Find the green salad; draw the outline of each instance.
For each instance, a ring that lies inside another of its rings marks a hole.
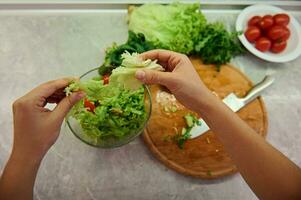
[[[163,70],[163,68],[154,61],[148,60],[145,61],[141,59],[137,53],[131,54],[127,52],[121,55],[123,60],[121,65],[112,71],[112,73],[109,77],[103,76],[96,77],[92,79],[84,81],[73,82],[65,89],[66,95],[70,95],[72,92],[79,91],[83,91],[86,93],[86,97],[74,106],[68,115],[68,117],[74,117],[80,124],[84,134],[96,144],[101,141],[111,138],[120,139],[135,133],[143,127],[147,117],[145,105],[144,89],[141,82],[138,81],[135,77],[135,71],[142,68],[144,69]]]

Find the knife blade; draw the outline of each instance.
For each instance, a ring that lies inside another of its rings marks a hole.
[[[233,93],[231,93],[223,99],[223,102],[234,112],[236,112],[256,98],[257,98],[262,91],[268,87],[274,82],[274,78],[270,75],[266,75],[264,79],[253,87],[244,98],[240,98],[238,97]],[[190,139],[196,138],[206,132],[210,129],[209,127],[204,120],[200,118],[199,121],[199,125],[194,126],[191,130],[190,133]]]

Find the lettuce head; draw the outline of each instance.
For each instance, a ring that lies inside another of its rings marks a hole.
[[[132,11],[129,16],[129,30],[138,33],[142,33],[145,35],[146,39],[150,41],[154,44],[156,48],[161,48],[179,52],[187,54],[191,54],[193,51],[195,42],[198,38],[199,33],[201,29],[203,29],[206,24],[206,20],[203,14],[200,12],[198,4],[187,4],[175,3],[170,5],[150,4],[146,4],[139,7],[134,7]]]

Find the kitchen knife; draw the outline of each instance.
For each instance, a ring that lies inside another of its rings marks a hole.
[[[274,79],[271,75],[266,75],[264,79],[253,87],[244,98],[239,98],[233,93],[231,93],[223,99],[223,101],[232,111],[236,112],[253,100],[257,97],[258,97],[261,92],[273,83]],[[200,125],[197,125],[192,128],[190,132],[191,137],[189,138],[191,139],[195,138],[201,135],[210,129],[203,119],[199,119]]]

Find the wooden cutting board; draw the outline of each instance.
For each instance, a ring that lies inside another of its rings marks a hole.
[[[143,135],[144,141],[154,155],[166,166],[180,173],[191,176],[200,178],[211,179],[221,177],[235,173],[237,169],[233,162],[216,136],[214,132],[210,131],[194,139],[188,141],[184,144],[184,148],[180,149],[174,141],[170,138],[185,126],[185,122],[182,117],[189,113],[193,113],[180,104],[166,89],[157,85],[151,86],[153,106],[151,118]],[[210,90],[214,92],[222,99],[233,91],[237,96],[241,97],[245,96],[252,86],[251,81],[242,73],[237,69],[229,65],[222,65],[220,72],[217,72],[215,67],[210,65],[204,65],[199,59],[191,58],[192,62],[201,78]],[[240,110],[237,114],[255,130],[260,135],[265,137],[267,133],[267,127],[268,123],[266,110],[262,99],[259,97],[249,104]],[[170,109],[175,107],[178,109]]]

